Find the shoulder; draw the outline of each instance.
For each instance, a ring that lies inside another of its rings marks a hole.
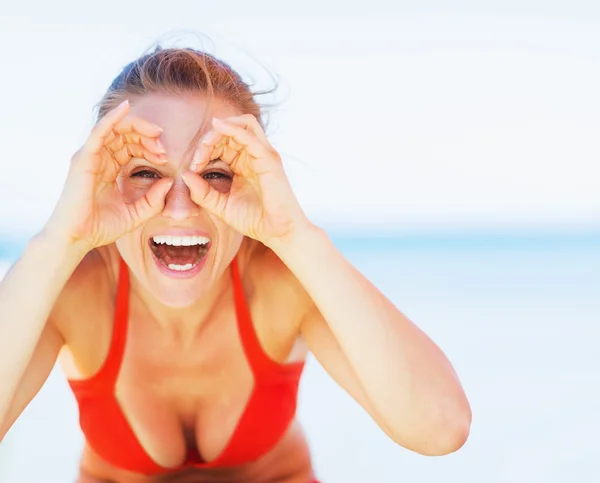
[[[262,346],[270,357],[279,362],[302,360],[306,355],[306,347],[300,335],[300,326],[306,312],[311,309],[313,302],[294,275],[278,256],[267,247],[253,240],[246,240],[238,258],[241,277],[255,329]]]
[[[70,277],[60,293],[52,310],[50,318],[63,335],[67,344],[76,334],[77,329],[82,326],[81,321],[94,315],[106,308],[107,302],[114,298],[118,277],[118,263],[108,247],[103,247],[91,251],[83,258]]]
[[[253,288],[271,299],[275,295],[286,301],[291,312],[296,313],[300,316],[310,307],[312,301],[297,278],[279,257],[270,249],[261,243],[250,240],[251,247],[248,251],[245,267],[245,277]]]

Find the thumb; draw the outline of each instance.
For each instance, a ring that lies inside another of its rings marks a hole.
[[[192,171],[187,171],[182,174],[182,178],[190,190],[190,197],[196,204],[206,209],[221,218],[225,207],[226,197],[217,190],[210,186],[208,182],[200,176]]]
[[[164,208],[165,198],[172,185],[174,180],[171,178],[163,178],[153,184],[145,194],[128,207],[131,217],[136,227],[158,213]]]

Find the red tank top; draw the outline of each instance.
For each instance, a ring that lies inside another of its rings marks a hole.
[[[204,462],[196,450],[189,450],[184,464],[178,468],[165,468],[157,464],[146,454],[123,414],[115,397],[115,386],[126,344],[129,289],[128,266],[121,260],[112,338],[108,355],[99,371],[93,376],[84,380],[69,380],[70,385],[78,403],[80,425],[90,447],[107,462],[119,468],[149,475],[181,470],[189,467],[208,468],[235,466],[255,460],[268,451],[280,440],[294,417],[296,410],[298,386],[304,363],[279,364],[268,357],[263,350],[256,336],[244,295],[236,260],[234,258],[231,268],[238,330],[247,360],[254,376],[255,384],[244,410],[227,445],[217,458],[209,462]]]

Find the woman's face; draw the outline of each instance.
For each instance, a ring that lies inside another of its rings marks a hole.
[[[219,99],[213,99],[210,105],[203,96],[176,97],[164,94],[150,94],[142,97],[131,99],[131,115],[142,117],[164,129],[160,139],[166,150],[167,165],[158,167],[144,159],[134,158],[122,168],[117,180],[119,188],[126,202],[132,202],[145,194],[152,184],[163,177],[173,178],[174,182],[165,199],[164,210],[136,229],[116,241],[119,252],[143,288],[161,304],[172,307],[185,307],[191,305],[206,293],[221,276],[239,249],[243,236],[193,202],[188,188],[181,176],[189,167],[195,146],[190,150],[190,143],[205,119],[230,117],[243,114]],[[233,175],[227,164],[216,158],[200,175],[221,192],[229,192]]]

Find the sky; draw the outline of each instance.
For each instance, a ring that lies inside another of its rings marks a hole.
[[[295,193],[314,222],[359,231],[386,229],[456,229],[557,227],[566,230],[596,228],[600,219],[600,6],[595,2],[450,2],[348,2],[200,1],[146,2],[109,0],[99,3],[60,1],[5,5],[0,16],[0,53],[3,75],[0,79],[0,146],[3,156],[0,184],[0,234],[28,233],[42,228],[60,195],[70,159],[88,135],[93,123],[93,108],[122,67],[162,39],[166,44],[207,48],[262,87],[271,86],[264,65],[279,78],[278,103],[267,133],[282,156]]]

